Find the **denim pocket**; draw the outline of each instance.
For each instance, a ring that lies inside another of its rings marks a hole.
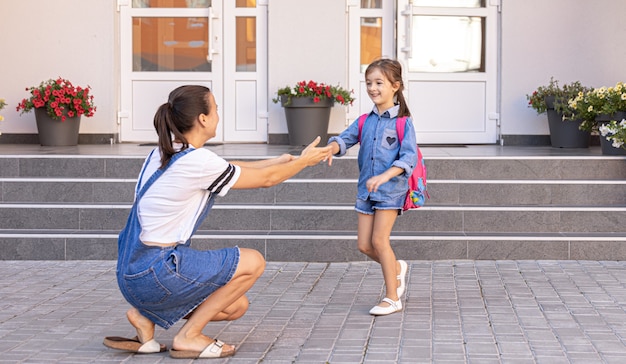
[[[154,304],[158,304],[162,302],[171,295],[171,292],[164,286],[160,282],[153,268],[149,268],[149,269],[139,273],[130,275],[124,275],[126,290],[136,301],[138,303],[145,305]]]
[[[390,149],[392,150],[397,148],[399,142],[396,130],[394,129],[384,129],[383,135],[381,139],[381,146],[386,149]]]

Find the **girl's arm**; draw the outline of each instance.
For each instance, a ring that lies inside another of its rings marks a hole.
[[[403,168],[392,166],[387,170],[379,175],[373,176],[366,181],[366,185],[368,192],[376,192],[379,187],[383,184],[387,182],[394,177],[398,176],[405,172]]]
[[[233,186],[232,189],[247,189],[269,187],[276,185],[292,177],[308,166],[313,166],[321,162],[326,160],[330,147],[316,147],[319,143],[321,137],[318,137],[304,149],[299,157],[291,157],[289,161],[284,161],[281,163],[283,156],[277,158],[263,166],[263,163],[258,163],[261,167],[251,167],[242,165],[240,176]],[[254,162],[249,162],[255,164]]]

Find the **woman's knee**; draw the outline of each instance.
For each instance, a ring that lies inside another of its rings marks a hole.
[[[249,249],[241,248],[240,251],[240,265],[246,268],[247,273],[252,275],[257,278],[261,276],[265,268],[266,262],[262,254],[258,251],[254,249]]]

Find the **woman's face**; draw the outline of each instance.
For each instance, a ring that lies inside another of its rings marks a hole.
[[[218,108],[214,96],[212,92],[207,92],[207,99],[209,106],[209,114],[205,116],[206,118],[206,126],[207,130],[209,139],[216,136],[216,131],[219,121]]]

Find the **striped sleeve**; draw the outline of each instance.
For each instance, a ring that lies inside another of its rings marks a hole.
[[[209,192],[219,195],[226,186],[228,186],[233,178],[237,173],[237,168],[229,162],[226,168],[220,175],[208,188]]]

